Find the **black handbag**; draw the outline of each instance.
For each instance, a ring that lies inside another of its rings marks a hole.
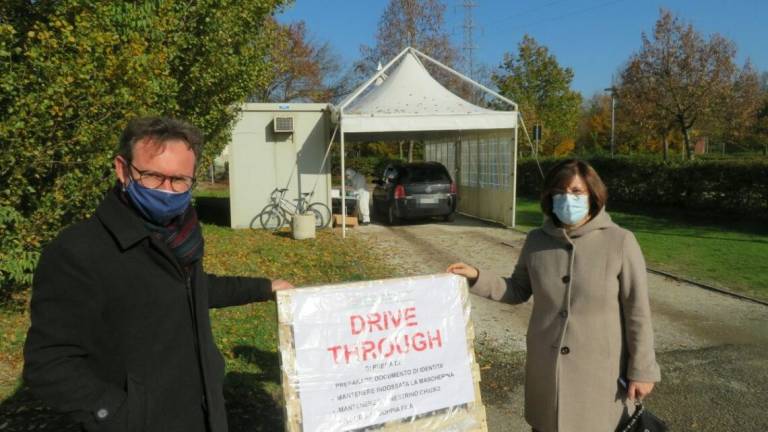
[[[664,432],[668,431],[667,425],[660,419],[645,409],[644,405],[640,402],[636,402],[635,407],[635,411],[625,424],[618,429],[617,432]]]

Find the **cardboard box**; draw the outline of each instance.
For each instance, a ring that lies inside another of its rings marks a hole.
[[[346,219],[346,226],[349,227],[354,227],[358,225],[358,221],[357,217],[353,216],[347,216]],[[342,225],[343,216],[340,214],[335,214],[333,215],[334,225],[336,227],[341,227]]]

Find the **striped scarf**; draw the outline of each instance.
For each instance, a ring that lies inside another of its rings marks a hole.
[[[175,218],[166,226],[158,225],[146,219],[135,206],[119,184],[117,190],[120,200],[129,206],[142,220],[153,237],[167,245],[181,267],[186,269],[194,263],[202,258],[204,253],[204,244],[202,232],[194,206],[190,204],[182,215]]]

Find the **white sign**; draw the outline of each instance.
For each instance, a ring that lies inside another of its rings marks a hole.
[[[295,349],[295,377],[291,377],[300,395],[303,431],[347,431],[387,422],[473,402],[475,398],[466,330],[470,307],[461,300],[466,284],[462,278],[452,275],[438,275],[431,277],[395,279],[297,290],[294,294],[291,308]]]

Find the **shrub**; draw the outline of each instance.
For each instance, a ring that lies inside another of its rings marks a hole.
[[[35,249],[28,249],[34,246],[34,242],[26,241],[21,228],[24,220],[22,216],[12,208],[7,206],[0,206],[0,286],[7,286],[11,287],[31,284],[31,276],[39,257],[39,252]],[[0,292],[4,296],[8,292]]]
[[[200,168],[203,175],[211,159],[228,141],[239,103],[269,80],[267,56],[271,42],[263,21],[283,0],[183,2],[177,1],[94,2],[87,0],[0,2],[0,194],[2,249],[0,257],[0,291],[11,282],[28,282],[40,246],[46,243],[64,226],[89,215],[114,181],[111,163],[119,134],[130,117],[142,115],[167,115],[186,119],[202,129],[207,143]]]
[[[666,206],[695,211],[706,211],[726,215],[741,215],[768,219],[768,161],[763,159],[747,160],[699,160],[688,162],[675,161],[671,162],[649,157],[597,157],[588,159],[608,187],[610,201],[655,206]],[[518,194],[536,198],[541,192],[541,176],[534,160],[526,159],[519,163]],[[561,159],[540,159],[544,173]]]

